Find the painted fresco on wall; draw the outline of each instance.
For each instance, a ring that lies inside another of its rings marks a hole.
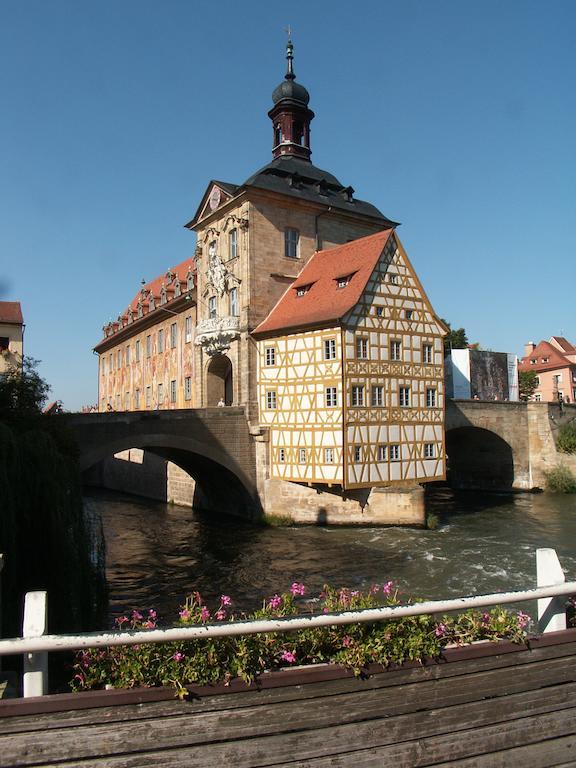
[[[509,387],[508,353],[474,350],[470,350],[470,387],[473,399],[476,395],[481,400],[508,400],[510,396]]]

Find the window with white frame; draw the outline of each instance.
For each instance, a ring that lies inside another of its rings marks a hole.
[[[336,340],[333,338],[329,339],[324,339],[324,359],[327,360],[336,359]]]
[[[354,407],[364,406],[364,385],[353,385],[351,389],[351,405]]]
[[[368,338],[361,336],[356,338],[356,355],[357,359],[368,359]]]
[[[238,236],[238,232],[236,228],[233,228],[229,234],[229,259],[233,259],[237,257]]]
[[[266,409],[277,409],[277,394],[275,390],[270,390],[266,392]]]
[[[334,449],[331,447],[324,449],[324,463],[334,463]]]
[[[434,443],[424,443],[424,458],[427,459],[433,459],[435,455],[434,447],[435,449]]]
[[[337,386],[325,387],[325,407],[337,407]]]
[[[437,403],[437,392],[435,388],[426,388],[426,406],[429,408],[436,407]]]
[[[391,284],[397,284],[398,282],[398,275],[395,273],[388,273],[388,282]]]
[[[426,363],[433,363],[433,348],[431,344],[423,344],[422,350],[423,362]]]
[[[389,447],[390,460],[393,461],[399,461],[400,459],[400,446],[397,444],[391,444]]]
[[[140,340],[137,340],[135,344],[135,358],[138,363],[140,360],[140,356],[141,344]]]
[[[399,403],[400,407],[410,407],[410,387],[405,386],[401,386],[399,389]]]
[[[170,344],[171,348],[176,348],[177,344],[177,325],[176,323],[172,323],[170,327]]]
[[[286,228],[284,233],[285,247],[285,256],[291,258],[299,258],[299,230],[294,228]]]
[[[170,383],[170,402],[172,403],[176,403],[176,396],[177,392],[176,385],[176,380],[171,380]]]
[[[185,321],[185,343],[191,342],[192,336],[192,316],[186,316]]]
[[[382,444],[378,445],[378,450],[377,455],[378,457],[378,461],[382,462],[387,460],[387,445],[385,444]]]
[[[371,389],[371,405],[374,407],[382,407],[384,404],[384,385],[373,385]]]
[[[217,315],[217,301],[216,296],[211,296],[208,301],[208,310],[209,318],[215,318]]]
[[[354,462],[360,462],[362,458],[362,447],[359,445],[355,445],[353,448],[353,458]]]
[[[311,284],[306,284],[308,285],[304,285],[296,287],[296,295],[297,297],[301,297],[307,294],[311,287]]]
[[[400,361],[402,358],[402,346],[400,340],[391,340],[390,343],[390,360],[395,361]]]
[[[239,315],[238,308],[238,288],[234,287],[230,289],[229,296],[229,315],[235,317]]]
[[[165,346],[165,334],[164,329],[159,329],[158,334],[158,353],[160,353],[164,352]]]
[[[186,376],[184,380],[184,397],[186,401],[191,400],[192,396],[192,380],[190,376]]]
[[[163,384],[161,381],[157,386],[157,396],[158,404],[161,405],[163,404],[164,400]]]
[[[265,366],[274,366],[276,363],[276,351],[275,347],[271,346],[265,348]]]
[[[299,463],[304,464],[307,462],[307,452],[306,448],[300,448],[299,451]]]

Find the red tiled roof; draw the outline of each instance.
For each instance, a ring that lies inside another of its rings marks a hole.
[[[567,340],[566,338],[562,337],[553,336],[550,340],[551,345],[558,347],[563,353],[572,355],[576,353],[576,347]]]
[[[151,290],[155,298],[159,300],[160,292],[163,282],[166,286],[168,293],[173,292],[173,286],[168,284],[168,280],[165,274],[170,271],[174,273],[181,282],[184,282],[190,266],[195,273],[195,264],[194,259],[190,257],[178,265],[170,268],[163,274],[157,277],[153,280],[143,285],[127,308],[123,315],[131,308],[134,312],[137,308],[138,302],[144,291],[146,298]]]
[[[573,363],[556,347],[549,342],[545,341],[541,341],[533,350],[532,352],[521,359],[518,366],[520,371],[541,371],[552,370],[573,365]],[[530,363],[534,358],[537,363]],[[541,362],[546,358],[548,362]]]
[[[315,253],[263,322],[252,332],[256,335],[263,335],[278,331],[324,324],[337,321],[345,315],[359,300],[385,246],[393,230],[390,229],[332,248]],[[342,288],[338,288],[338,278],[350,276],[348,284]],[[303,295],[297,296],[297,288],[310,287]]]
[[[20,302],[6,302],[0,301],[0,322],[11,324],[23,324],[23,319]]]

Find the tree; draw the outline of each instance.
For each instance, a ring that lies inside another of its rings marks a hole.
[[[47,382],[40,376],[36,369],[40,361],[30,357],[24,356],[21,365],[12,365],[0,375],[0,417],[6,417],[10,415],[29,415],[41,413],[43,407],[51,388]]]
[[[527,401],[532,397],[538,385],[538,377],[535,371],[519,371],[518,375],[519,385],[519,396],[521,401]]]
[[[453,330],[449,322],[445,320],[442,320],[449,329],[448,333],[444,338],[444,349],[445,353],[449,353],[453,349],[464,349],[468,348],[468,340],[466,332],[464,328]]]

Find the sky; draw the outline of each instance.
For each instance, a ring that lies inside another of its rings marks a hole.
[[[484,348],[522,354],[524,343],[562,334],[576,343],[576,156],[575,47],[576,3],[571,0],[434,0],[293,1],[288,5],[260,0],[201,2],[187,0],[0,0],[0,300],[21,301],[25,322],[25,353],[41,361],[38,369],[67,409],[74,410],[97,400],[97,358],[91,351],[102,335],[102,326],[125,309],[144,279],[148,281],[194,254],[194,236],[182,226],[191,219],[211,178],[240,184],[271,159],[270,95],[285,73],[286,26],[292,27],[297,81],[307,86],[316,117],[312,124],[312,160],[401,225],[398,233],[437,313]]]

